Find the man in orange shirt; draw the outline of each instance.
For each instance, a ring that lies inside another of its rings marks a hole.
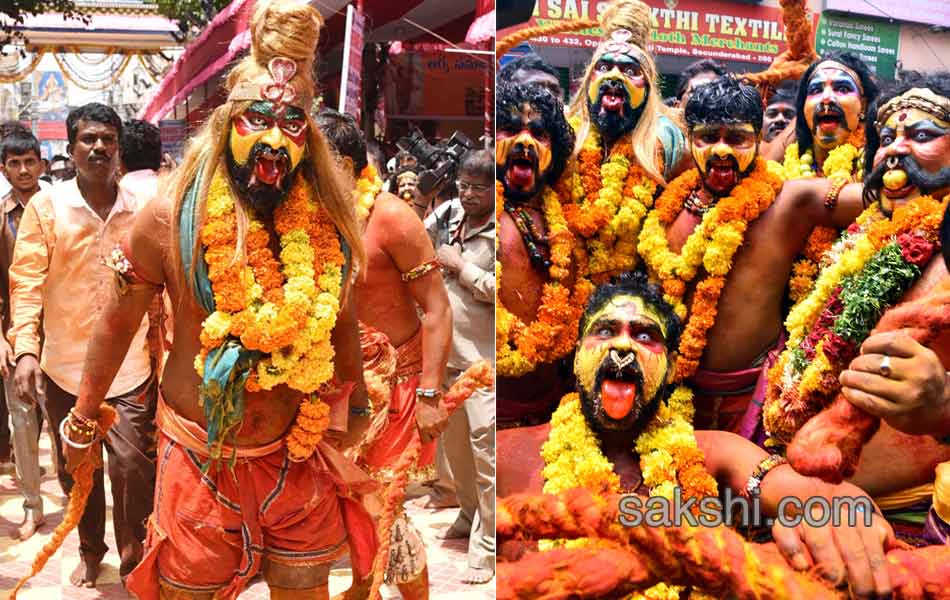
[[[21,220],[10,274],[12,325],[8,334],[16,360],[15,382],[21,398],[41,402],[50,420],[59,454],[58,477],[67,494],[74,483],[66,468],[59,426],[76,403],[87,345],[116,275],[105,265],[117,243],[128,235],[138,207],[130,195],[118,194],[117,171],[122,124],[117,114],[108,106],[92,103],[73,110],[67,118],[69,152],[77,166],[77,177],[36,194],[27,206]],[[141,319],[132,344],[106,397],[119,414],[118,423],[106,436],[113,501],[113,517],[120,558],[120,576],[124,579],[142,558],[146,519],[151,511],[155,481],[154,426],[156,391],[146,340],[148,319]],[[94,587],[107,546],[104,542],[106,511],[102,470],[97,470],[86,510],[79,525],[81,563],[69,578],[75,586]],[[40,331],[45,337],[40,351]]]

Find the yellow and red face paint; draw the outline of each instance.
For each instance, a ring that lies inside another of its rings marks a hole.
[[[708,162],[714,158],[721,158],[732,157],[736,160],[740,172],[744,173],[752,163],[757,153],[757,137],[753,125],[747,124],[698,125],[691,129],[689,138],[692,155],[697,166],[701,173],[708,173]]]
[[[547,170],[551,163],[552,157],[550,146],[542,141],[537,139],[528,131],[524,130],[514,135],[503,136],[499,135],[496,140],[496,164],[503,167],[507,162],[509,156],[514,149],[519,144],[526,149],[533,149],[538,159],[538,172],[543,173]]]
[[[647,91],[647,82],[638,61],[634,58],[624,54],[610,53],[605,53],[598,60],[591,74],[590,83],[588,87],[588,99],[591,104],[597,103],[599,97],[601,85],[609,80],[617,81],[622,84],[628,95],[628,101],[633,109],[637,109],[645,102]]]
[[[241,166],[247,163],[254,145],[259,142],[275,150],[282,148],[286,150],[290,159],[290,170],[296,169],[306,152],[307,124],[305,113],[295,107],[289,107],[279,116],[275,113],[271,102],[255,102],[233,120],[229,142],[231,153],[236,163]]]

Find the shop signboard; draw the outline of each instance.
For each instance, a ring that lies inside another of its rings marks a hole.
[[[651,6],[652,36],[648,50],[657,55],[677,56],[770,64],[776,55],[787,49],[780,7],[764,6],[694,0],[678,0],[673,8],[667,8],[667,0],[645,0]],[[584,19],[596,19],[608,6],[609,0],[537,0],[531,21],[499,32],[499,39],[514,30],[529,26],[542,26],[567,20]],[[602,37],[600,27],[575,32],[552,35],[543,35],[531,40],[530,44],[595,49]],[[817,23],[817,17],[812,15],[813,23]]]
[[[913,22],[946,27],[950,27],[950,3],[942,0],[875,0],[871,2],[864,0],[825,0],[824,10],[842,11],[884,19]]]
[[[894,80],[899,49],[900,29],[899,25],[854,16],[823,13],[817,30],[816,49],[819,55],[829,51],[849,51],[859,55],[879,78]]]
[[[162,152],[167,153],[177,160],[182,156],[183,148],[188,136],[188,120],[180,119],[173,120],[162,120],[158,122],[162,144]]]

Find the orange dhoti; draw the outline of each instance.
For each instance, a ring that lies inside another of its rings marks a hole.
[[[205,431],[197,424],[179,416],[160,400],[157,418],[159,430],[157,477],[154,510],[149,520],[145,558],[129,577],[127,588],[143,600],[158,600],[160,585],[188,593],[219,592],[216,598],[235,599],[250,579],[263,568],[266,577],[269,568],[317,567],[331,563],[349,551],[355,570],[368,573],[377,545],[374,521],[360,501],[362,495],[375,491],[377,484],[329,444],[321,442],[313,456],[302,462],[291,462],[282,439],[262,447],[238,449],[233,471],[227,467],[227,457],[202,474],[202,466],[207,460]],[[224,446],[222,455],[229,457],[236,449]]]
[[[388,404],[383,400],[381,407],[376,405],[381,394],[376,393],[371,395],[373,403],[373,422],[368,433],[367,440],[361,451],[360,463],[373,472],[385,472],[387,468],[395,464],[412,439],[416,426],[415,408],[417,400],[416,395],[422,369],[422,327],[407,341],[397,348],[393,348],[385,334],[361,323],[360,327],[364,374],[371,389],[374,381],[389,388]],[[422,470],[434,464],[436,445],[434,441],[423,445],[416,468]]]
[[[397,348],[393,347],[385,334],[362,323],[360,327],[364,375],[373,405],[373,415],[370,427],[359,450],[359,463],[366,468],[382,483],[392,478],[391,469],[412,440],[416,428],[415,407],[422,366],[422,342],[421,327],[412,338]],[[426,555],[421,535],[409,521],[401,507],[390,530],[390,549],[384,580],[388,584],[405,584],[418,578],[426,566]],[[434,441],[423,445],[415,469],[418,474],[433,466],[436,446]]]

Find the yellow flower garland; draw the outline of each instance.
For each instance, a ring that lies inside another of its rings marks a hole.
[[[219,168],[213,176],[206,205],[207,219],[200,232],[217,309],[203,321],[201,335],[202,347],[195,361],[196,372],[203,376],[206,356],[230,337],[237,338],[245,348],[264,353],[246,384],[247,391],[268,390],[282,384],[309,396],[332,378],[334,351],[330,338],[340,308],[343,256],[337,231],[325,210],[314,200],[315,192],[303,174],[298,174],[287,198],[274,212],[275,229],[280,239],[280,273],[270,251],[270,234],[261,221],[250,214],[247,237],[248,264],[237,264],[235,201],[223,171]],[[304,397],[295,423],[286,439],[292,460],[302,460],[310,456],[319,442],[328,422],[328,407],[317,398]]]
[[[848,182],[860,182],[863,178],[863,144],[856,143],[863,137],[857,134],[853,140],[831,150],[824,162],[822,170],[826,178],[834,180],[844,180]],[[772,160],[768,163],[770,171],[786,180],[817,177],[813,150],[809,149],[800,157],[798,142],[789,145],[786,149],[782,165]],[[793,303],[798,303],[810,293],[814,285],[814,279],[818,272],[818,264],[821,256],[809,256],[807,252],[805,257],[794,262],[790,284],[789,295]],[[806,247],[816,250],[819,254],[828,245],[821,243],[837,236],[837,230],[826,227],[816,227],[809,238]]]
[[[849,142],[832,149],[824,162],[822,170],[826,179],[845,178],[850,182],[861,181],[863,177],[863,147],[858,147]],[[817,177],[813,150],[809,149],[803,154],[799,155],[799,146],[796,141],[787,147],[781,164],[775,161],[769,161],[769,170],[786,180]]]
[[[681,381],[695,372],[705,348],[707,331],[714,324],[720,293],[733,264],[734,255],[742,244],[748,225],[771,205],[782,186],[782,181],[766,168],[765,160],[757,159],[753,171],[734,188],[729,196],[720,199],[704,216],[678,253],[671,251],[666,232],[682,209],[687,196],[701,186],[701,176],[695,168],[671,182],[645,220],[637,249],[648,267],[652,277],[661,280],[664,290],[664,297],[685,322],[684,333],[679,346],[680,358],[677,364],[676,381]],[[697,284],[689,315],[683,301],[688,283],[696,278],[700,265],[706,270],[707,278]]]
[[[540,364],[554,361],[568,354],[576,343],[577,323],[594,286],[583,276],[586,260],[583,251],[578,248],[563,216],[559,195],[547,186],[542,193],[544,219],[551,250],[550,281],[543,286],[541,303],[536,320],[526,325],[506,308],[500,298],[502,271],[501,261],[496,258],[495,264],[496,286],[496,368],[498,374],[509,377],[519,377],[533,371]],[[496,182],[496,221],[500,222],[504,201],[500,184]],[[573,290],[567,286],[572,274],[575,278]],[[500,257],[498,250],[499,236],[496,236],[496,257]],[[572,265],[580,267],[572,270]]]
[[[675,488],[679,486],[683,499],[718,495],[716,480],[706,471],[704,455],[697,445],[692,424],[693,413],[692,392],[684,386],[678,386],[666,402],[661,401],[656,414],[636,440],[634,447],[639,456],[643,482],[650,488],[650,495],[672,499]],[[543,473],[545,480],[543,492],[552,494],[578,487],[590,489],[601,495],[617,494],[623,492],[612,462],[601,451],[599,440],[590,427],[581,409],[579,395],[574,392],[564,397],[551,419],[551,429],[547,440],[542,447],[541,454],[545,462]],[[661,583],[627,598],[677,600],[682,588]],[[591,543],[583,539],[564,544],[569,547]],[[542,549],[551,548],[556,542],[547,540]]]
[[[376,168],[369,163],[361,172],[356,182],[356,187],[354,193],[354,197],[358,221],[364,224],[368,219],[375,201],[383,186],[383,182],[379,177]]]
[[[607,161],[602,162],[604,152],[600,135],[592,127],[583,143],[578,162],[578,168],[568,178],[565,194],[570,196],[570,202],[565,207],[569,225],[574,233],[585,240],[589,257],[589,275],[595,281],[601,281],[612,275],[633,269],[637,265],[636,243],[643,220],[652,205],[657,186],[640,167],[634,164],[629,139],[617,141]],[[580,123],[575,117],[569,121],[576,131]]]

